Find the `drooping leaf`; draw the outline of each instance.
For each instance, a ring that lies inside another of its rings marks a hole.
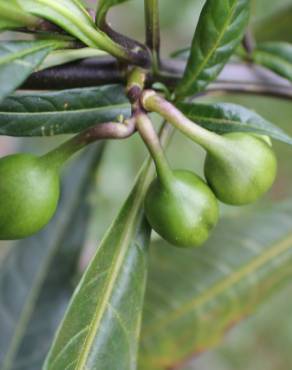
[[[149,173],[146,169],[139,178],[134,188],[119,214],[108,231],[91,263],[85,273],[74,294],[64,319],[47,358],[43,370],[50,370],[64,369],[77,370],[85,369],[90,370],[111,370],[115,369],[124,370],[136,370],[136,364],[137,346],[139,334],[147,266],[147,252],[150,235],[150,229],[144,218],[142,210],[142,203],[149,180]]]
[[[111,7],[113,7],[123,3],[130,0],[100,0],[98,4],[98,9],[96,18],[96,22],[98,25],[105,20],[107,14]]]
[[[40,370],[57,328],[74,289],[73,284],[79,254],[86,236],[87,224],[89,217],[89,204],[87,195],[92,186],[95,170],[100,162],[103,146],[99,144],[80,156],[68,169],[64,178],[61,202],[58,212],[50,224],[40,233],[30,238],[16,243],[0,266],[0,364],[1,370]]]
[[[292,82],[292,44],[284,42],[266,42],[258,45],[253,54],[253,60],[257,63],[271,70]]]
[[[89,88],[65,90],[57,92],[27,93],[18,93],[5,99],[0,105],[0,134],[14,136],[49,136],[67,133],[77,133],[94,124],[115,120],[120,115],[128,116],[130,113],[130,106],[128,101],[125,96],[122,86],[118,85],[109,85],[95,88]]]
[[[0,30],[14,29],[15,28],[26,26],[34,27],[37,24],[38,20],[37,18],[23,11],[17,3],[17,0],[0,0],[0,15],[1,13],[0,22]]]
[[[147,50],[142,50],[143,48],[132,47],[126,48],[125,45],[121,45],[106,33],[97,28],[93,20],[84,6],[79,0],[17,0],[24,10],[34,15],[47,20],[57,25],[82,42],[87,46],[94,48],[98,48],[107,52],[121,59],[133,62],[140,62],[146,65],[149,64],[149,56]]]
[[[194,94],[204,90],[206,86],[216,78],[238,45],[242,38],[249,18],[250,6],[250,0],[225,0],[221,1],[215,0],[207,0],[205,5],[202,11],[192,44],[191,52],[184,75],[176,91],[180,97]]]
[[[19,4],[25,11],[37,16],[48,20],[59,26],[75,37],[83,42],[88,46],[95,47],[97,46],[93,39],[98,32],[95,28],[93,21],[86,9],[79,0],[57,0],[59,1],[51,0],[17,0]]]
[[[292,138],[281,129],[254,112],[237,104],[225,103],[208,104],[192,103],[179,103],[178,106],[189,119],[207,129],[221,134],[231,132],[253,132],[259,134],[268,136],[286,143],[292,145]]]
[[[188,358],[209,349],[220,341],[226,330],[235,323],[253,312],[262,302],[291,277],[292,249],[292,204],[291,200],[282,204],[260,207],[233,213],[223,219],[207,244],[200,249],[190,250],[178,250],[161,241],[156,242],[151,249],[149,279],[143,319],[139,370],[162,370],[171,369]]]
[[[38,66],[50,52],[56,48],[63,46],[66,46],[66,43],[58,41],[17,41],[13,42],[0,42],[0,101],[23,83],[26,79]]]

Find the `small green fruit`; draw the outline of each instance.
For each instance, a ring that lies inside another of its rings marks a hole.
[[[199,246],[205,242],[218,220],[218,203],[213,193],[203,180],[192,172],[179,170],[173,172],[173,179],[169,183],[167,187],[157,178],[151,184],[146,195],[145,202],[145,212],[148,220],[153,229],[165,239],[172,244],[181,247],[190,247]]]
[[[51,167],[39,158],[30,154],[15,154],[0,159],[0,240],[11,240],[20,239],[32,235],[44,227],[52,217],[55,212],[58,203],[60,190],[59,178],[59,174],[55,167]]]
[[[265,141],[254,136],[242,133],[231,133],[223,135],[224,141],[222,146],[217,146],[207,154],[205,165],[205,176],[209,185],[219,200],[225,203],[233,205],[243,205],[254,202],[260,198],[272,185],[275,179],[277,170],[277,161],[274,152]]]

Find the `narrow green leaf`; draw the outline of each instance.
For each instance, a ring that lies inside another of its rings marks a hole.
[[[18,93],[5,99],[0,105],[0,135],[21,136],[49,136],[67,133],[77,133],[97,123],[107,122],[112,120],[116,120],[119,115],[129,116],[130,112],[130,105],[124,93],[123,87],[119,85],[110,85],[94,88],[89,88],[65,90],[57,92],[31,93]]]
[[[26,79],[39,65],[49,53],[49,52],[62,45],[65,46],[64,42],[50,41],[17,41],[13,42],[0,42],[0,101],[23,83]]]
[[[173,368],[182,361],[201,352],[209,349],[220,341],[226,330],[236,322],[249,315],[269,296],[291,277],[292,249],[292,200],[281,204],[255,208],[232,214],[221,221],[217,229],[207,244],[200,249],[190,250],[178,250],[161,241],[156,242],[151,249],[149,278],[142,330],[142,342],[139,370],[164,370]]]
[[[69,33],[89,46],[96,47],[96,44],[93,42],[91,32],[98,32],[95,28],[94,23],[84,6],[77,0],[57,0],[59,1],[51,0],[17,0],[19,4],[25,11],[42,18],[46,19],[60,26]]]
[[[281,129],[254,112],[239,105],[228,103],[207,104],[193,103],[181,103],[177,105],[189,119],[207,129],[221,134],[231,132],[251,132],[268,136],[291,145],[292,145],[292,138]]]
[[[38,71],[73,62],[78,60],[90,58],[99,57],[108,55],[107,53],[101,50],[92,48],[82,48],[80,49],[76,49],[58,50],[51,52],[45,59],[37,69]]]
[[[37,18],[23,11],[17,3],[17,0],[0,0],[0,12],[1,16],[0,21],[0,30],[12,29],[25,26],[33,27],[37,24],[38,20]]]
[[[113,224],[109,229],[96,254],[85,273],[74,294],[66,314],[44,366],[44,370],[68,369],[73,370],[111,370],[115,369],[124,370],[136,370],[136,358],[147,268],[147,252],[150,235],[150,229],[144,218],[142,210],[142,204],[149,181],[149,171],[145,170],[138,179],[134,188]]]
[[[250,0],[207,0],[201,14],[192,44],[191,52],[183,78],[176,91],[179,96],[186,96],[194,94],[204,90],[206,86],[216,78],[232,54],[243,37],[244,31],[248,22],[250,10]]]
[[[98,25],[105,20],[107,14],[111,7],[113,7],[123,3],[130,0],[100,0],[99,2],[97,14],[96,19],[96,24]]]
[[[266,42],[258,45],[253,54],[253,60],[257,63],[269,69],[283,77],[291,81],[292,81],[292,44],[284,42]]]
[[[91,189],[96,168],[100,162],[103,146],[99,144],[80,156],[67,170],[64,178],[61,202],[58,212],[48,227],[38,234],[30,238],[16,243],[0,267],[0,321],[1,325],[0,338],[0,370],[40,370],[57,328],[74,289],[73,284],[79,254],[83,245],[89,217],[89,201],[86,195]]]

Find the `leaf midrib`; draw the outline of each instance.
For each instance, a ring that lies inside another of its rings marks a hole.
[[[188,79],[188,83],[185,85],[185,89],[187,89],[196,82],[196,81],[198,77],[201,73],[202,71],[209,62],[210,59],[220,44],[230,23],[230,21],[233,17],[237,5],[237,1],[236,0],[231,8],[229,17],[227,18],[223,28],[217,40],[214,44],[214,47],[210,49],[210,50],[205,59],[201,65],[202,66],[198,66],[197,72],[195,73],[191,79]]]
[[[28,49],[7,55],[7,56],[0,58],[0,66],[4,64],[8,64],[10,62],[14,62],[12,61],[17,60],[26,56],[30,54],[32,54],[47,48],[52,48],[55,46],[53,42],[49,42],[51,43],[46,43],[45,45],[41,45],[36,47],[32,47]]]
[[[278,242],[263,255],[259,256],[233,274],[215,284],[208,289],[204,291],[204,294],[179,307],[180,308],[169,313],[169,315],[152,323],[142,334],[142,339],[149,337],[155,333],[162,330],[175,320],[193,310],[209,302],[229,288],[238,283],[246,276],[253,273],[271,260],[288,250],[292,244],[292,232],[283,240]]]

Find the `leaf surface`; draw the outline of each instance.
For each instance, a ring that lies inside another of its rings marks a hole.
[[[38,19],[22,11],[16,0],[0,0],[0,12],[1,16],[0,21],[0,30],[4,30],[17,28],[25,26],[35,26]]]
[[[147,252],[150,235],[150,229],[144,218],[142,210],[142,204],[149,180],[145,181],[149,176],[147,171],[139,178],[134,188],[119,214],[108,231],[91,263],[85,273],[74,294],[64,319],[49,353],[44,366],[43,370],[85,370],[111,370],[115,369],[124,370],[136,370],[137,345],[139,336],[147,267]]]
[[[286,143],[292,145],[292,138],[282,130],[282,129],[271,123],[256,113],[246,108],[236,104],[226,103],[207,104],[193,103],[181,103],[177,105],[187,117],[194,122],[209,130],[222,134],[230,132],[249,132],[268,136]]]
[[[0,267],[0,370],[40,370],[57,328],[74,289],[73,283],[80,252],[86,236],[87,224],[89,217],[89,205],[88,198],[84,195],[90,191],[93,183],[93,176],[101,158],[103,145],[99,144],[80,156],[67,170],[64,178],[61,202],[57,214],[48,226],[41,232],[30,238],[17,242],[10,251]]]
[[[56,41],[17,41],[13,42],[0,42],[0,101],[20,86],[27,78],[39,65],[49,53],[49,52],[63,44]]]
[[[151,246],[149,280],[143,319],[139,370],[163,370],[175,368],[189,358],[218,344],[227,329],[243,318],[249,315],[269,296],[283,284],[291,279],[292,247],[292,201],[290,200],[282,204],[259,207],[232,212],[221,221],[211,238],[203,248],[191,250],[182,250],[173,248],[160,240]]]
[[[292,82],[292,44],[284,42],[266,42],[258,45],[253,54],[253,58],[255,62],[269,69]]]
[[[110,85],[106,86],[93,88],[73,89],[54,92],[32,93],[18,93],[5,99],[0,105],[0,134],[14,136],[49,136],[61,134],[77,133],[95,124],[116,120],[119,115],[129,116],[130,112],[130,105],[124,93],[123,87],[119,85]]]
[[[215,79],[223,68],[241,40],[248,22],[250,10],[250,0],[207,0],[203,8],[191,47],[191,52],[184,75],[176,90],[177,95],[181,97],[192,95],[205,89],[207,85]]]

